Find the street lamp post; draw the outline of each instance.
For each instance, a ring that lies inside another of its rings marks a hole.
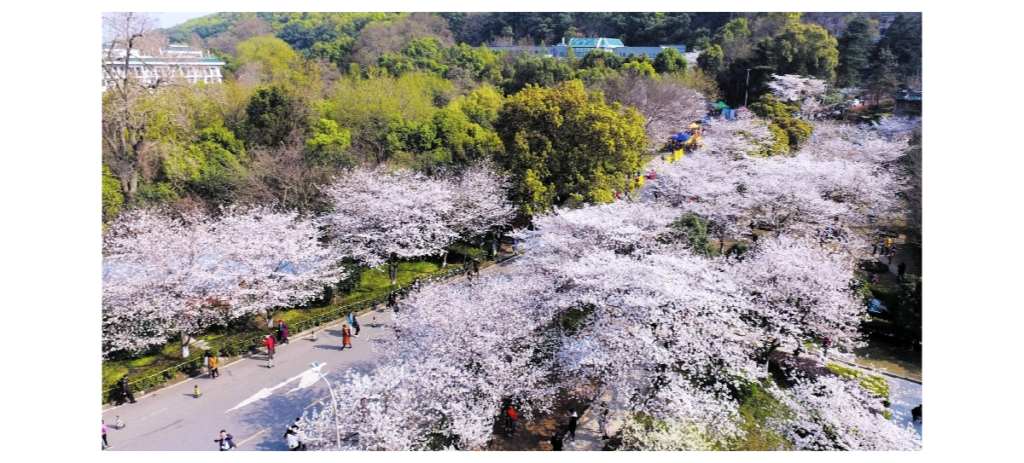
[[[750,73],[751,69],[746,69],[747,73],[746,78],[746,86],[745,90],[744,107],[748,106],[747,105],[748,96],[749,92],[749,81]]]
[[[333,406],[335,423],[336,441],[336,447],[340,449],[340,430],[338,406],[337,398],[333,389],[330,383],[322,373],[322,368],[324,364],[315,361],[310,364],[310,370],[316,372],[327,384],[332,397]]]

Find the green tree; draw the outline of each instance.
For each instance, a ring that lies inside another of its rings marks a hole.
[[[659,52],[654,61],[654,69],[659,73],[684,72],[687,70],[687,62],[684,56],[675,48],[667,48]]]
[[[482,127],[493,130],[493,123],[504,101],[504,97],[493,87],[485,85],[472,91],[469,95],[465,95],[460,97],[451,103],[448,107],[461,112],[467,116],[470,122],[480,125]]]
[[[354,164],[354,160],[344,152],[351,145],[351,134],[349,130],[340,128],[335,121],[321,118],[312,128],[312,137],[305,141],[305,151],[308,160],[314,164],[321,165],[325,164],[329,165],[350,166]]]
[[[815,77],[827,80],[834,80],[839,55],[837,40],[829,35],[827,30],[815,24],[802,24],[798,22],[789,22],[782,33],[758,43],[757,54],[760,62],[772,68],[776,74],[792,74]]]
[[[246,142],[251,146],[276,146],[283,142],[294,130],[304,128],[305,122],[304,112],[307,108],[303,107],[294,93],[278,85],[258,87],[250,98],[245,110],[246,116],[242,131]]]
[[[897,286],[895,297],[897,304],[895,308],[893,322],[895,326],[904,337],[913,344],[919,343],[922,338],[922,289],[921,278],[916,275],[906,275],[905,281]]]
[[[659,77],[653,66],[649,62],[643,61],[631,61],[624,64],[622,68],[623,72],[629,72],[634,73],[640,76],[650,77],[656,79]]]
[[[642,116],[631,108],[623,109],[620,104],[606,105],[600,94],[588,94],[579,80],[573,80],[547,88],[530,85],[508,98],[498,115],[495,126],[505,151],[494,156],[497,163],[513,177],[512,198],[527,215],[542,212],[557,204],[572,204],[582,201],[594,203],[610,201],[612,191],[628,189],[632,175],[642,167],[640,156],[646,145]]]
[[[563,62],[554,58],[540,57],[522,57],[517,60],[514,73],[506,87],[506,94],[513,94],[529,84],[547,87],[572,79],[574,75],[573,69]]]
[[[848,23],[842,35],[838,40],[839,61],[837,71],[837,84],[842,87],[856,87],[860,85],[862,73],[868,67],[877,34],[878,23],[863,15],[858,15]]]
[[[886,30],[884,36],[878,41],[875,56],[875,62],[882,62],[881,50],[888,49],[895,59],[897,66],[893,71],[902,76],[921,75],[922,47],[922,24],[920,16],[910,16],[900,13],[896,17]]]
[[[716,76],[724,70],[724,54],[720,45],[713,44],[698,55],[697,63],[704,72],[710,76]]]
[[[119,180],[115,178],[107,166],[103,166],[102,171],[102,219],[103,223],[110,223],[119,213],[124,203],[124,197],[121,191],[121,184]]]
[[[228,70],[238,73],[245,72],[245,68],[259,76],[259,82],[266,84],[295,81],[303,66],[303,61],[299,54],[285,41],[275,37],[267,36],[258,36],[237,44],[237,57],[228,63]]]
[[[769,129],[776,135],[777,145],[785,141],[789,151],[795,152],[799,146],[810,138],[812,126],[808,123],[795,117],[799,112],[799,108],[795,106],[786,104],[774,98],[770,93],[766,93],[755,102],[750,105],[750,110],[757,115],[770,121]],[[769,154],[783,154],[784,148],[777,146]],[[784,138],[780,132],[785,133]]]
[[[899,66],[894,55],[886,48],[882,48],[878,55],[876,66],[872,73],[868,86],[869,93],[873,98],[875,105],[885,99],[889,98],[889,95],[898,89],[900,84],[899,77],[897,71]]]
[[[603,50],[591,50],[579,61],[579,69],[585,69],[606,67],[612,69],[620,69],[624,61],[622,57],[613,53]]]

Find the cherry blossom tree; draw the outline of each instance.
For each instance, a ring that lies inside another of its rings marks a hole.
[[[225,209],[215,226],[220,258],[231,265],[229,270],[238,283],[238,289],[232,297],[232,305],[249,312],[260,314],[269,326],[273,326],[276,312],[282,308],[288,308],[303,304],[323,294],[325,288],[343,279],[345,273],[334,253],[322,243],[323,233],[314,221],[300,216],[295,212],[279,212],[263,206],[250,209]]]
[[[773,96],[780,101],[787,102],[802,101],[801,113],[808,115],[816,114],[821,107],[817,100],[826,92],[826,81],[819,79],[794,75],[782,75],[772,74],[772,79],[768,84]]]
[[[104,351],[135,350],[164,342],[170,333],[180,334],[184,357],[188,356],[189,335],[218,323],[256,313],[272,323],[274,310],[303,303],[320,295],[325,286],[336,282],[345,275],[320,241],[321,233],[313,222],[290,212],[277,212],[264,208],[226,209],[217,220],[195,211],[174,216],[155,210],[140,210],[125,214],[104,236]]]
[[[471,166],[460,172],[447,176],[447,180],[452,185],[453,197],[453,205],[446,219],[449,228],[461,239],[467,240],[505,226],[510,223],[515,214],[515,207],[507,198],[507,191],[510,185],[509,181],[483,164]],[[445,250],[443,266],[447,264],[447,254]]]
[[[209,217],[196,213],[184,213],[174,217],[157,211],[139,210],[122,214],[103,237],[103,270],[104,354],[117,350],[136,351],[154,344],[164,343],[170,334],[181,335],[183,355],[187,356],[189,335],[222,315],[213,308],[230,297],[234,289],[230,278],[215,254],[216,240],[209,226]]]
[[[344,381],[345,398],[339,406],[342,435],[357,434],[358,438],[343,443],[343,448],[363,450],[416,450],[451,442],[461,449],[482,448],[491,438],[495,419],[506,401],[525,404],[520,410],[524,419],[549,408],[555,391],[549,379],[551,361],[541,355],[543,334],[551,325],[541,303],[551,290],[549,284],[540,276],[516,273],[512,275],[485,275],[470,284],[457,283],[429,286],[408,296],[392,322],[402,330],[399,339],[384,351],[378,367],[368,374],[350,373]],[[310,428],[319,429],[313,439],[321,448],[331,448],[334,437],[332,416],[310,418]]]
[[[821,376],[813,380],[798,378],[796,386],[787,391],[776,391],[796,413],[795,417],[779,424],[785,435],[794,443],[797,450],[829,450],[894,451],[922,450],[921,438],[910,424],[903,429],[884,417],[881,400],[870,395],[864,388],[852,381],[839,377]]]
[[[333,204],[333,211],[323,218],[332,233],[332,243],[341,255],[348,256],[372,268],[386,266],[391,283],[395,285],[399,260],[440,254],[457,236],[446,220],[453,212],[453,194],[447,182],[429,179],[424,175],[407,170],[387,171],[381,167],[371,169],[355,169],[322,190]]]
[[[760,240],[750,256],[741,263],[739,272],[744,291],[751,296],[752,302],[743,316],[762,345],[761,361],[765,362],[774,350],[782,346],[799,350],[802,340],[829,337],[837,346],[858,347],[858,327],[865,308],[855,296],[853,286],[852,262],[845,253],[834,251],[815,242],[783,236],[776,239]]]

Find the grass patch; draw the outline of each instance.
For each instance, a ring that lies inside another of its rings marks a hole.
[[[132,368],[139,368],[148,366],[154,364],[158,360],[158,356],[148,356],[132,360],[128,362],[128,366]]]
[[[744,437],[729,444],[725,450],[748,451],[769,451],[792,450],[792,443],[770,425],[770,420],[781,418],[789,415],[793,412],[773,395],[765,391],[758,383],[751,383],[740,393],[740,402],[739,413],[741,418],[740,427],[744,432]]]
[[[334,305],[347,305],[385,294],[392,288],[386,271],[377,269],[364,269],[360,275],[359,284],[353,291],[346,295],[335,299]],[[419,262],[400,262],[395,285],[406,285],[411,283],[417,278],[429,275],[441,269],[439,263],[427,261]]]
[[[103,366],[102,378],[103,384],[109,384],[116,383],[125,374],[129,373],[129,368],[120,363],[116,364],[109,364],[105,363]]]
[[[889,386],[886,379],[878,375],[870,374],[858,369],[833,363],[828,363],[827,367],[829,370],[849,379],[859,381],[860,385],[877,397],[882,399],[888,401],[889,397]]]

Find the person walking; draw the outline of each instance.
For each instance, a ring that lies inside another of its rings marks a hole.
[[[272,334],[268,334],[264,340],[263,345],[267,347],[268,351],[268,360],[273,360],[275,350],[275,346],[274,337]]]
[[[574,409],[570,409],[570,415],[568,428],[569,430],[569,437],[570,439],[569,444],[575,446],[575,433],[578,423],[578,416]]]
[[[298,448],[292,450],[298,450],[303,451],[307,449],[301,425],[302,424],[301,417],[297,417],[294,421],[288,428],[285,433],[289,432],[294,433]]]
[[[901,261],[899,265],[898,266],[897,283],[901,283],[904,281],[906,269],[907,267],[905,263]]]
[[[290,427],[285,432],[285,443],[288,444],[288,448],[293,452],[299,452],[299,435],[295,433],[295,430]]]
[[[217,357],[216,355],[210,354],[208,352],[208,363],[210,370],[210,377],[215,378],[219,376]]]
[[[101,419],[102,431],[102,442],[103,444],[102,449],[105,450],[110,448],[112,447],[108,444],[107,435],[107,427],[104,420]]]
[[[279,337],[278,341],[287,344],[289,343],[289,329],[288,325],[284,322],[283,323],[283,319],[278,319],[278,329]]]
[[[509,405],[506,410],[506,428],[508,437],[513,437],[515,433],[516,423],[517,423],[518,415],[516,411],[512,405]]]
[[[599,431],[601,434],[603,440],[608,440],[609,438],[607,431],[608,409],[602,406],[602,410],[598,416]]]
[[[552,435],[550,441],[553,451],[563,451],[563,437],[556,430]]]
[[[120,402],[119,400],[118,404],[119,405],[124,404],[126,399],[131,403],[136,403],[135,399],[128,383],[128,374],[124,374],[124,375],[119,381],[119,388],[121,395]]]
[[[233,441],[233,436],[225,431],[227,430],[221,430],[220,433],[219,438],[213,441],[219,443],[219,451],[229,451],[233,450],[237,448],[236,444]]]
[[[351,322],[352,327],[355,331],[354,336],[358,338],[360,330],[360,325],[358,321],[358,318],[353,316]]]
[[[391,291],[388,296],[388,301],[387,303],[389,308],[395,311],[397,306],[396,301],[396,296],[394,291]]]
[[[828,351],[832,344],[832,341],[830,337],[823,337],[822,340],[822,345],[824,353],[824,356],[827,357],[827,355]]]
[[[343,340],[343,344],[342,349],[346,347],[352,348],[351,341],[351,333],[348,325],[344,325],[342,331]]]

